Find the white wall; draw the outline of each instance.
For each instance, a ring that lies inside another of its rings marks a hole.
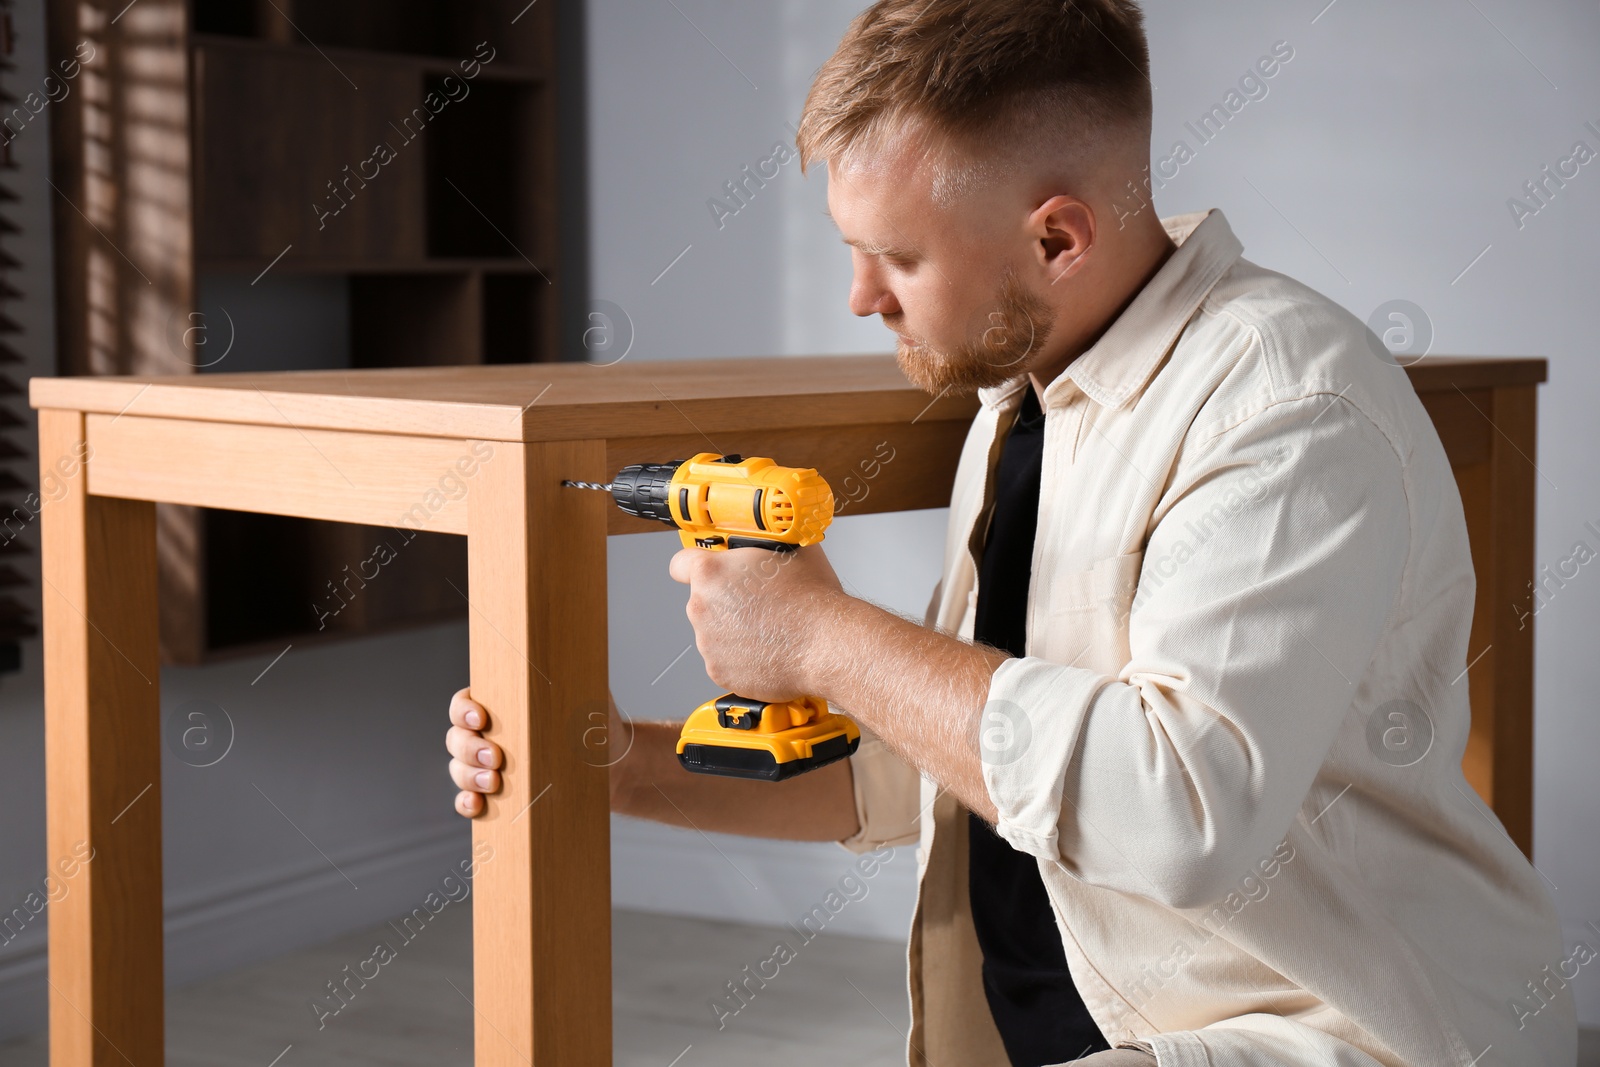
[[[1556,563],[1600,516],[1592,324],[1600,212],[1600,163],[1592,164],[1519,232],[1504,204],[1542,165],[1556,161],[1600,114],[1600,16],[1592,6],[1483,0],[1379,6],[1367,0],[1189,5],[1164,0],[1150,5],[1159,153],[1280,39],[1296,56],[1155,200],[1161,214],[1221,206],[1254,260],[1300,277],[1364,317],[1385,300],[1406,298],[1425,308],[1437,333],[1434,352],[1549,355],[1552,383],[1542,394],[1541,484],[1538,561]],[[624,308],[636,339],[628,360],[889,350],[887,332],[847,314],[848,256],[824,216],[824,175],[801,177],[794,163],[719,230],[705,200],[791,135],[809,79],[861,4],[826,0],[741,4],[711,0],[590,0],[592,296]],[[449,858],[465,853],[465,826],[452,814],[441,743],[446,698],[467,679],[464,624],[313,650],[293,649],[253,686],[269,658],[162,674],[166,708],[201,698],[226,707],[236,726],[235,749],[214,768],[164,767],[169,978],[190,978],[388,915],[419,902]],[[1574,939],[1600,912],[1600,859],[1591,834],[1600,800],[1590,766],[1600,746],[1590,664],[1600,626],[1600,578],[1587,567],[1538,617],[1537,858]],[[634,906],[780,922],[797,916],[844,872],[850,857],[833,845],[795,846],[702,837],[618,820],[614,858],[616,900]],[[676,540],[668,533],[611,541],[612,682],[620,704],[634,715],[679,714],[712,691],[693,649],[653,682],[690,640],[679,588],[663,572]],[[28,671],[0,682],[0,900],[11,905],[44,873],[41,723],[37,641],[24,648]],[[935,579],[943,512],[842,518],[828,535],[831,559],[855,590],[918,615]],[[0,1035],[40,1025],[44,986],[41,924],[0,950]],[[894,937],[909,915],[912,863],[894,862],[837,928]],[[19,139],[29,207],[43,209],[42,127]],[[47,301],[42,215],[28,230],[29,293]],[[1587,972],[1577,982],[1586,1020],[1600,1025],[1600,981]],[[37,0],[23,0],[23,49],[37,48]],[[50,368],[47,323],[27,338],[41,374]]]

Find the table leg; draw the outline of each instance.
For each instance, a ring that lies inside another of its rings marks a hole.
[[[41,538],[49,911],[50,1055],[54,1067],[160,1066],[164,1055],[158,610],[154,503],[88,495],[83,414],[44,408],[38,412],[41,471]]]
[[[480,1067],[524,1067],[533,1063],[577,1067],[600,1067],[611,1064],[610,903],[608,772],[585,746],[586,732],[604,726],[608,695],[606,601],[606,496],[561,488],[563,477],[606,481],[604,441],[532,443],[484,442],[494,449],[469,490],[470,688],[492,717],[487,734],[505,751],[504,786],[474,823],[474,965],[475,1063]]]
[[[1477,572],[1478,587],[1487,593],[1491,612],[1487,654],[1470,680],[1475,695],[1482,690],[1493,718],[1480,725],[1492,733],[1491,806],[1512,838],[1530,858],[1533,854],[1533,620],[1520,618],[1515,606],[1528,603],[1535,579],[1535,529],[1536,495],[1542,476],[1536,467],[1536,386],[1496,387],[1488,415],[1497,431],[1490,437],[1490,512],[1484,525],[1489,535],[1488,566]],[[1480,704],[1474,699],[1475,719]]]

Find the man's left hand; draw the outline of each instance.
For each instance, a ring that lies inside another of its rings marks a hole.
[[[820,642],[812,640],[849,598],[820,547],[812,545],[788,553],[755,548],[712,551],[696,548],[684,548],[672,558],[669,570],[673,579],[691,586],[686,613],[695,630],[697,646],[709,677],[718,685],[736,694],[764,701],[788,700],[807,694],[815,676],[812,659]]]

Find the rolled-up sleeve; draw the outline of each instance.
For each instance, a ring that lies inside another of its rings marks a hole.
[[[1315,395],[1272,405],[1210,438],[1176,466],[1143,549],[1142,570],[1127,616],[1128,664],[1114,675],[1033,656],[1005,660],[993,674],[987,699],[1025,722],[1026,742],[983,764],[984,781],[998,812],[997,832],[1015,847],[1055,863],[1086,882],[1188,908],[1215,898],[1283,838],[1351,705],[1398,594],[1408,551],[1410,525],[1400,457],[1380,429],[1348,399]]]
[[[837,842],[849,851],[864,852],[886,845],[906,845],[918,842],[921,810],[921,773],[902,759],[873,733],[863,728],[860,746],[850,758],[855,808],[858,820],[858,833]],[[924,625],[932,628],[936,619],[942,582],[935,587],[925,614]]]

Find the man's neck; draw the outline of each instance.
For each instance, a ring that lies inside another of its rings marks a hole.
[[[1150,282],[1178,247],[1152,211],[1136,233],[1131,235],[1124,246],[1125,250],[1111,270],[1111,278],[1101,290],[1105,294],[1099,301],[1099,312],[1088,317],[1090,325],[1068,341],[1066,347],[1046,363],[1028,373],[1034,388],[1041,398],[1050,383],[1096,343]]]

